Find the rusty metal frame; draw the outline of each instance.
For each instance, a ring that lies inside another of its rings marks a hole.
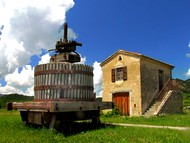
[[[74,70],[61,70],[57,69],[55,70],[48,70],[36,71],[34,75],[35,76],[47,74],[82,74],[86,75],[93,76],[93,72],[88,71]]]
[[[93,86],[87,86],[73,85],[45,85],[41,86],[36,86],[34,87],[34,91],[40,90],[55,89],[80,89],[78,88],[83,89],[93,90]]]
[[[77,101],[75,102],[82,101],[87,102],[85,101],[94,102],[95,100],[95,98],[92,98],[88,99],[90,98],[86,99],[80,99],[66,98],[59,98],[57,99],[34,99],[35,102],[39,102],[46,101],[44,102],[53,101],[70,101],[74,102]]]

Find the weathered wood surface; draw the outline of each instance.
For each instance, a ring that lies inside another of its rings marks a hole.
[[[12,104],[12,108],[16,110],[25,111],[35,111],[40,112],[38,111],[45,112],[69,112],[84,111],[97,110],[112,109],[113,107],[113,103],[111,102],[100,102],[82,101],[75,102],[71,101],[48,101],[46,102],[13,102]]]
[[[58,99],[79,100],[84,101],[82,100],[90,101],[95,100],[95,98],[93,92],[93,68],[89,66],[81,64],[61,63],[49,63],[47,64],[39,65],[35,67],[34,92],[35,90],[35,100],[54,99]]]

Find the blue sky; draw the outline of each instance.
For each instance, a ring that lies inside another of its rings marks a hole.
[[[115,0],[83,0],[79,2],[77,0],[74,7],[67,14],[67,21],[72,28],[78,33],[78,41],[82,42],[84,46],[78,49],[82,55],[86,55],[88,64],[92,64],[96,59],[99,63],[119,49],[137,52],[160,60],[174,65],[173,76],[175,78],[187,79],[188,77],[184,75],[190,67],[190,59],[185,55],[190,52],[190,48],[188,47],[190,39],[190,0],[161,0],[157,1],[151,0],[121,0],[116,2]]]
[[[66,19],[70,29],[69,34],[70,38],[82,43],[83,47],[78,47],[77,52],[80,53],[83,59],[83,63],[94,66],[95,70],[95,84],[98,88],[97,91],[101,92],[101,71],[99,64],[119,49],[135,52],[166,62],[175,66],[173,73],[173,78],[187,79],[190,78],[190,22],[190,0],[161,0],[157,1],[153,0],[122,0],[118,1],[114,0],[83,0],[79,1],[67,0],[59,0],[55,1],[47,0],[45,4],[36,0],[32,2],[30,0],[26,1],[19,0],[23,4],[14,3],[9,0],[0,0],[0,39],[0,55],[2,60],[0,62],[0,93],[20,92],[31,95],[33,90],[33,67],[38,64],[47,62],[49,58],[49,54],[44,50],[52,49],[55,43],[62,35],[62,31],[59,33],[61,26]],[[60,4],[62,7],[55,7]],[[7,13],[6,15],[1,13]]]

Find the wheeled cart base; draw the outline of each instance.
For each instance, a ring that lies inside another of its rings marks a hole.
[[[10,110],[15,109],[15,110],[19,110],[20,112],[21,117],[24,124],[31,124],[44,125],[50,128],[58,128],[65,125],[66,124],[74,121],[85,120],[92,120],[93,125],[97,125],[100,124],[100,110],[109,109],[113,107],[112,102],[101,102],[83,101],[77,102],[73,101],[67,102],[69,101],[53,101],[39,102],[33,101],[35,102],[18,102],[8,103],[6,107]]]

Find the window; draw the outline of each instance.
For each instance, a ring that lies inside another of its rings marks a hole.
[[[123,68],[117,68],[116,71],[116,78],[115,76],[117,82],[118,79],[119,80],[123,80]]]
[[[118,60],[121,61],[122,59],[122,57],[120,55]]]
[[[127,80],[127,67],[120,67],[118,68],[112,69],[112,73],[111,71],[112,77],[112,82],[123,80]]]

